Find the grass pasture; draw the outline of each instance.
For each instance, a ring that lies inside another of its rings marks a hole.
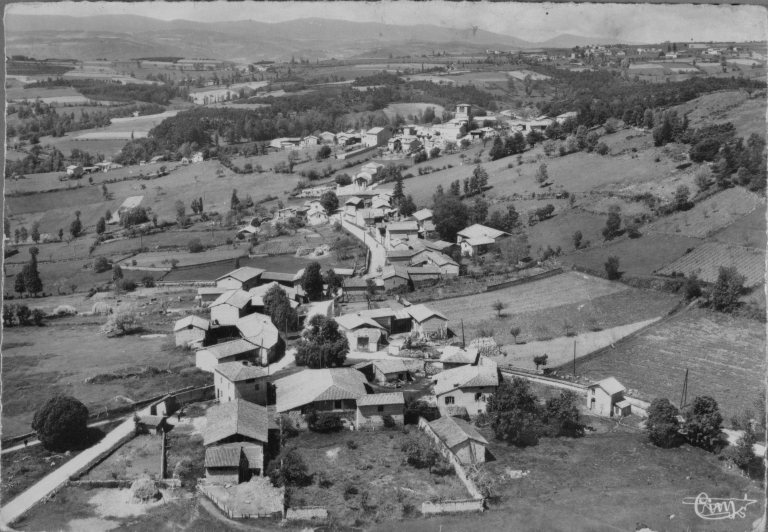
[[[718,279],[718,271],[721,266],[728,267],[735,266],[742,275],[746,276],[745,286],[753,286],[763,282],[765,277],[765,250],[746,249],[740,246],[730,245],[714,242],[708,242],[703,244],[684,256],[661,269],[659,273],[663,275],[671,275],[675,273],[689,275],[696,272],[701,280],[712,284]]]
[[[737,243],[744,247],[760,249],[766,249],[766,205],[762,204],[755,209],[750,213],[738,219],[720,231],[714,234],[712,238],[723,243]]]
[[[582,244],[589,240],[594,244],[602,240],[601,232],[605,224],[606,217],[590,213],[578,208],[574,209],[566,208],[551,218],[526,229],[532,253],[535,253],[539,247],[544,247],[548,245],[555,249],[559,246],[566,253],[574,250],[573,235],[577,230],[582,232]],[[515,202],[515,206],[522,215],[523,211],[518,206],[519,202]]]
[[[706,124],[732,122],[736,129],[737,136],[742,136],[746,138],[753,132],[765,136],[765,124],[766,102],[764,97],[750,97],[746,92],[736,91],[725,91],[704,95],[677,107],[679,115],[689,112],[688,116],[692,128]],[[698,64],[701,68],[720,71],[719,64],[710,65],[704,64]]]
[[[542,341],[566,335],[565,324],[567,323],[571,332],[580,333],[611,328],[657,317],[666,314],[678,301],[678,297],[658,292],[634,289],[624,285],[607,281],[575,272],[567,272],[553,277],[506,289],[425,303],[430,307],[443,313],[449,320],[449,327],[457,334],[461,334],[461,322],[462,318],[467,341],[480,335],[480,330],[493,331],[493,336],[500,345],[513,344],[515,339],[508,332],[512,326],[520,326],[521,332],[517,342]],[[496,299],[508,304],[499,317],[492,306]]]
[[[708,198],[687,211],[678,212],[673,215],[660,219],[647,227],[648,232],[704,238],[729,225],[739,218],[751,212],[764,203],[762,198],[740,187],[727,189]]]
[[[565,256],[561,260],[567,264],[604,272],[604,265],[610,255],[620,258],[620,271],[629,275],[640,276],[650,275],[671,262],[683,256],[687,250],[694,248],[702,242],[700,240],[688,237],[669,235],[657,235],[651,234],[635,239],[623,238],[615,242],[579,250]]]
[[[179,261],[177,266],[189,266],[200,265],[215,261],[229,259],[233,261],[235,258],[247,256],[247,248],[233,248],[228,246],[216,248],[197,253],[183,252],[159,252],[141,253],[124,262],[131,264],[136,261],[138,267],[150,267],[155,264],[157,267],[170,266],[170,260],[175,259]]]
[[[208,381],[207,373],[203,378],[195,372],[183,375],[180,370],[194,365],[194,354],[173,350],[165,350],[166,338],[141,338],[137,335],[108,339],[99,329],[106,320],[103,316],[64,318],[49,322],[43,327],[17,327],[5,329],[3,341],[3,434],[8,437],[28,431],[34,411],[51,397],[59,393],[73,395],[83,402],[92,412],[125,404],[115,398],[125,396],[135,401],[192,384],[202,384]],[[170,372],[141,378],[119,379],[97,384],[86,384],[85,379],[101,373],[123,372],[131,368],[139,368],[147,365]],[[149,315],[141,318],[145,329],[152,332],[168,333],[177,317]],[[36,306],[31,300],[25,298],[24,303]],[[113,299],[109,304],[116,305]]]
[[[716,399],[726,419],[741,412],[743,408],[750,407],[759,396],[765,371],[765,326],[757,321],[733,317],[700,309],[694,309],[661,324],[599,356],[585,361],[577,361],[577,373],[595,380],[613,376],[628,388],[638,390],[647,397],[667,397],[675,404],[679,403],[685,371],[689,369],[688,401],[699,395],[710,395]]]

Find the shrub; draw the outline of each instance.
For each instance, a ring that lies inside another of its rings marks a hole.
[[[83,441],[83,437],[87,432],[88,410],[80,401],[71,396],[59,395],[50,399],[34,414],[32,428],[43,445],[47,450],[62,451],[73,449]]]
[[[187,248],[190,253],[198,253],[204,251],[204,247],[200,239],[201,238],[192,238],[188,243]]]
[[[320,412],[316,421],[311,427],[314,431],[323,433],[332,432],[337,432],[343,428],[343,423],[339,415],[331,412]]]
[[[596,148],[596,152],[600,155],[604,156],[610,153],[610,148],[603,142],[598,143],[598,144]]]
[[[439,455],[426,441],[418,436],[411,436],[401,446],[401,450],[405,453],[408,464],[419,469],[427,468],[431,469],[437,462]]]
[[[607,260],[604,264],[605,269],[607,276],[609,280],[616,280],[620,278],[621,274],[619,270],[619,261],[618,257],[614,256],[609,256]]]
[[[128,334],[139,329],[141,325],[136,312],[133,306],[129,305],[120,308],[110,316],[108,320],[101,330],[109,335],[117,335]]]
[[[308,468],[302,456],[293,448],[288,448],[270,463],[268,474],[274,485],[278,487],[285,486],[305,486],[311,484],[312,478],[308,472]]]
[[[354,450],[358,448],[358,446],[356,442],[354,440],[350,439],[346,442],[347,447],[351,450]]]
[[[64,316],[75,315],[78,313],[74,307],[67,305],[60,305],[54,309],[53,314],[57,316]]]
[[[128,292],[135,290],[137,286],[135,281],[131,279],[121,279],[118,283],[119,288],[123,291]]]
[[[193,471],[193,467],[192,460],[188,457],[184,457],[177,462],[174,468],[173,477],[182,481],[183,482],[193,480],[195,479],[192,477]]]
[[[134,481],[131,486],[131,491],[134,499],[144,502],[148,502],[152,500],[156,500],[160,497],[160,493],[154,481],[149,478],[141,478]]]
[[[101,273],[110,270],[112,267],[110,263],[106,257],[97,257],[93,263],[93,268],[96,273]]]
[[[143,276],[141,280],[142,284],[146,287],[148,288],[155,287],[156,283],[154,278],[152,275],[146,274],[148,275]]]
[[[650,441],[655,445],[664,448],[669,448],[679,444],[679,434],[678,409],[665,398],[658,398],[653,400],[648,411],[648,419],[646,423],[646,428]]]
[[[111,306],[104,302],[98,302],[93,305],[92,310],[93,315],[107,315],[112,314],[113,310]]]
[[[382,416],[382,421],[385,428],[393,428],[397,425],[394,419],[391,415],[386,415],[386,414]]]

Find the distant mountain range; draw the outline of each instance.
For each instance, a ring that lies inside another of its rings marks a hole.
[[[249,20],[207,23],[183,20],[168,21],[132,15],[106,15],[86,17],[69,17],[7,14],[6,19],[6,55],[21,54],[38,58],[127,59],[149,56],[169,56],[198,57],[239,61],[274,60],[288,60],[293,56],[311,59],[346,58],[387,48],[407,50],[410,55],[442,50],[475,52],[487,49],[511,50],[547,47],[569,48],[589,44],[619,44],[613,39],[588,38],[565,34],[540,43],[531,42],[511,36],[469,27],[463,29],[426,25],[407,26],[313,18],[274,23],[266,23]]]

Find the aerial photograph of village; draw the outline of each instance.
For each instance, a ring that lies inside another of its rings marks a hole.
[[[766,77],[768,24],[764,7],[703,5],[403,3],[311,2],[72,2],[16,3],[5,6],[5,124],[0,529],[33,532],[369,531],[374,532],[758,532],[766,529]]]

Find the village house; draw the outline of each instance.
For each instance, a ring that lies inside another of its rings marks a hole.
[[[432,433],[439,439],[442,444],[456,456],[462,465],[473,465],[485,463],[485,449],[489,442],[469,423],[461,418],[446,416],[430,422],[427,424]]]
[[[360,226],[369,227],[375,226],[383,223],[386,215],[383,209],[372,208],[368,209],[361,209],[356,211],[355,223]]]
[[[577,112],[567,112],[557,116],[554,120],[559,124],[563,124],[566,120],[571,119],[575,120],[577,116]]]
[[[361,190],[365,190],[371,185],[373,181],[373,177],[370,173],[365,171],[361,171],[356,174],[353,179],[353,184],[356,189]]]
[[[216,279],[216,286],[219,288],[224,288],[228,290],[240,290],[247,291],[259,284],[260,277],[265,272],[262,269],[249,267],[241,267]]]
[[[426,266],[414,267],[407,267],[407,272],[411,283],[416,290],[427,286],[431,286],[435,284],[440,280],[441,274],[441,269],[434,265],[424,265]]]
[[[462,366],[475,365],[478,363],[479,355],[479,349],[470,347],[466,350],[458,346],[446,346],[443,350],[440,359],[444,370],[447,370]]]
[[[365,351],[374,352],[379,351],[384,327],[372,319],[355,313],[351,313],[334,318],[338,324],[340,330],[346,334],[350,349],[354,351]]]
[[[183,318],[177,321],[174,326],[175,344],[177,347],[188,346],[198,346],[202,347],[206,340],[210,329],[210,322],[207,320],[198,316],[191,315]]]
[[[267,283],[276,282],[281,285],[292,288],[298,288],[301,283],[301,279],[304,273],[304,268],[295,273],[295,274],[279,272],[264,272],[261,277],[261,283]]]
[[[356,215],[357,211],[364,208],[364,199],[354,196],[347,199],[344,204],[344,214],[352,217],[352,221],[356,221]]]
[[[343,132],[336,135],[336,141],[339,145],[344,146],[350,146],[361,142],[362,137],[359,133],[352,131]]]
[[[267,381],[268,373],[264,369],[251,365],[246,362],[229,362],[216,365],[214,373],[215,396],[221,404],[239,399],[264,406],[267,406]]]
[[[66,167],[66,174],[71,177],[78,178],[82,176],[84,171],[82,165],[70,165]]]
[[[290,149],[294,149],[298,148],[301,142],[301,137],[285,137],[281,138],[273,139],[270,143],[270,147],[279,150]]]
[[[235,233],[235,237],[239,240],[248,240],[254,235],[258,233],[258,229],[252,225],[248,225],[241,228]]]
[[[408,248],[406,249],[391,249],[386,252],[387,263],[391,265],[397,265],[404,266],[409,265],[414,257],[421,252]]]
[[[357,406],[357,399],[368,394],[370,389],[367,385],[366,377],[359,371],[351,368],[330,368],[326,369],[308,369],[292,375],[274,381],[277,396],[276,409],[278,413],[293,411],[304,413],[307,408],[311,407],[318,411],[355,411]]]
[[[624,393],[627,389],[613,377],[609,377],[598,382],[588,386],[587,401],[587,405],[590,410],[596,414],[607,417],[620,417],[631,414],[631,404],[624,399]]]
[[[320,133],[319,137],[323,143],[333,144],[336,140],[336,136],[335,134],[331,132],[326,131],[321,133]]]
[[[190,161],[193,163],[200,163],[204,161],[204,157],[203,152],[196,152],[191,156]]]
[[[425,208],[415,212],[412,217],[417,223],[420,229],[424,230],[424,223],[433,219],[433,212],[429,209]]]
[[[236,339],[213,345],[196,352],[196,367],[204,371],[212,373],[219,364],[230,362],[240,362],[247,361],[255,364],[258,359],[261,347],[245,339]]]
[[[437,336],[442,338],[447,335],[448,327],[447,328],[448,319],[440,312],[430,309],[422,304],[406,307],[405,311],[411,316],[413,323],[412,328],[423,336]]]
[[[395,239],[406,240],[418,238],[419,227],[417,222],[413,221],[406,221],[404,222],[394,222],[387,225],[386,230],[386,249],[392,249],[391,241]]]
[[[241,337],[260,347],[256,360],[260,365],[265,366],[279,359],[283,356],[285,349],[285,342],[280,336],[277,328],[272,322],[270,317],[258,313],[254,313],[239,319],[235,325]]]
[[[368,286],[367,279],[361,278],[348,278],[343,280],[343,291],[348,300],[355,300],[366,299],[368,296]],[[384,282],[380,279],[374,279],[374,292],[379,293],[384,291]]]
[[[392,130],[388,127],[375,127],[368,130],[365,134],[362,140],[363,145],[367,147],[373,147],[386,145],[388,140],[392,137]]]
[[[410,380],[410,374],[408,369],[402,359],[379,359],[372,362],[374,379],[377,383],[382,384],[389,382]]]
[[[384,417],[389,416],[396,425],[401,426],[404,424],[404,412],[405,402],[403,392],[395,392],[391,393],[372,394],[361,396],[357,401],[357,406],[355,424],[357,430],[375,429],[384,425]]]
[[[211,321],[214,325],[223,326],[234,326],[239,319],[249,314],[253,311],[251,304],[251,296],[247,291],[239,290],[229,290],[223,294],[210,305],[211,313]]]
[[[395,264],[384,267],[381,278],[384,284],[385,291],[389,291],[402,287],[408,287],[410,283],[410,279],[406,267],[399,264]]]
[[[266,407],[238,399],[233,401],[216,405],[206,411],[206,424],[204,434],[204,444],[207,448],[205,460],[206,478],[209,482],[234,484],[248,481],[253,476],[263,475],[264,463],[264,447],[269,441],[269,415]]]
[[[320,142],[320,137],[314,135],[310,135],[306,137],[304,137],[301,141],[301,146],[306,147],[312,146],[316,146],[321,143]]]
[[[361,167],[361,171],[369,173],[372,176],[376,176],[385,166],[385,165],[374,161],[370,161]]]
[[[328,214],[325,209],[321,205],[317,204],[310,205],[306,214],[306,223],[312,226],[315,226],[327,223],[329,220]]]
[[[373,320],[384,328],[388,334],[395,334],[409,332],[412,326],[412,319],[405,309],[394,309],[387,307],[381,307],[381,308],[357,311],[357,315]]]
[[[442,276],[447,276],[451,277],[460,275],[460,265],[450,257],[444,254],[432,251],[425,253],[426,260],[432,265],[438,268]]]
[[[457,242],[460,246],[462,255],[470,256],[474,256],[482,254],[486,252],[489,246],[495,244],[501,240],[512,235],[508,233],[479,224],[475,224],[457,232]]]
[[[264,314],[264,296],[274,287],[278,287],[284,291],[289,299],[289,303],[293,309],[298,308],[305,299],[303,292],[300,294],[296,288],[284,286],[274,281],[269,283],[258,286],[249,290],[249,294],[252,296],[251,303],[255,312]]]
[[[138,418],[136,425],[136,432],[140,434],[161,435],[169,430],[171,427],[167,424],[165,416],[157,415],[143,415]]]
[[[486,402],[489,395],[495,392],[499,384],[499,373],[496,365],[463,365],[455,368],[446,370],[433,376],[434,382],[434,392],[441,415],[447,415],[447,408],[452,406],[465,407],[469,416],[474,416],[486,411]]]

